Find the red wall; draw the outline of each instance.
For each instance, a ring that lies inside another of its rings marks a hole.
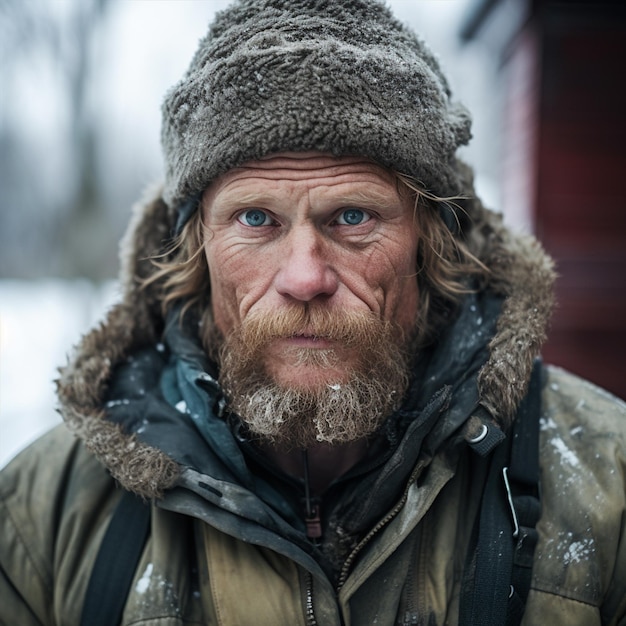
[[[623,65],[626,60],[626,25],[623,19],[591,9],[575,11],[562,6],[542,13],[538,22],[541,66],[538,126],[537,130],[535,224],[537,235],[555,258],[560,276],[557,285],[558,307],[544,356],[546,360],[563,366],[601,385],[622,397],[626,397],[626,368],[624,364],[626,341],[626,94]]]

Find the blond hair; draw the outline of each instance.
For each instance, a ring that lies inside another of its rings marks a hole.
[[[489,270],[469,249],[463,240],[461,221],[459,215],[468,218],[462,205],[467,198],[460,196],[440,197],[425,191],[418,181],[407,175],[396,173],[400,194],[410,194],[414,204],[414,221],[419,234],[417,256],[417,279],[420,297],[416,326],[418,347],[428,343],[447,322],[456,305],[463,295],[474,291],[473,285],[488,275]],[[444,211],[454,220],[459,235],[454,234],[443,218]]]

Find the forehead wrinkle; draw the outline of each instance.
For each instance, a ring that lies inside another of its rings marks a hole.
[[[227,208],[231,205],[263,206],[283,200],[292,201],[295,194],[300,195],[303,191],[310,201],[325,204],[331,203],[339,205],[378,209],[396,209],[400,204],[404,209],[406,205],[396,186],[389,178],[389,173],[375,164],[360,162],[340,165],[335,163],[316,169],[294,170],[287,168],[269,168],[265,170],[246,164],[230,171],[206,190],[203,199],[211,204],[217,200],[220,206]],[[259,183],[263,183],[261,189],[257,188]]]
[[[289,168],[272,168],[262,169],[251,166],[244,166],[233,169],[222,177],[219,189],[227,188],[234,183],[258,180],[265,181],[278,185],[292,183],[296,186],[300,183],[311,183],[317,186],[331,186],[352,183],[355,177],[359,177],[364,182],[376,183],[384,179],[381,172],[375,170],[371,167],[361,168],[348,165],[332,165],[322,167],[301,169]]]
[[[258,160],[252,160],[235,167],[232,171],[251,169],[288,171],[294,175],[307,170],[320,170],[347,167],[355,167],[359,168],[373,166],[377,168],[385,169],[368,157],[354,156],[334,156],[328,153],[312,152],[286,152],[266,156]]]
[[[373,210],[397,210],[398,206],[405,205],[399,197],[391,197],[387,194],[373,190],[367,192],[361,189],[343,191],[336,193],[332,190],[332,186],[324,186],[324,188],[310,188],[302,190],[308,199],[308,203],[311,207],[328,205],[331,203],[338,208],[345,207],[363,208]],[[276,205],[278,200],[292,202],[295,198],[292,189],[284,188],[275,193],[265,191],[248,191],[241,194],[237,194],[233,197],[227,194],[218,201],[221,207],[227,209],[231,206],[259,208],[270,208]],[[302,199],[302,195],[298,193],[297,197]]]
[[[324,183],[317,184],[311,179],[311,185],[307,185],[303,191],[324,196],[329,195],[340,203],[356,204],[363,203],[370,205],[374,204],[386,207],[402,203],[402,200],[395,190],[380,191],[372,186],[365,192],[360,181],[339,181],[330,184]],[[236,202],[246,204],[262,203],[275,199],[277,195],[291,195],[298,190],[298,186],[284,185],[278,180],[270,189],[257,191],[258,190],[244,189],[248,181],[234,180],[226,183],[215,191],[214,197],[225,195],[227,199],[233,192],[233,184],[241,181],[245,184],[235,187]],[[354,188],[345,189],[346,185]]]
[[[203,203],[207,209],[214,207],[217,201],[218,206],[223,209],[227,209],[232,206],[241,206],[243,205],[262,208],[263,206],[275,203],[277,196],[275,185],[268,189],[253,189],[254,183],[251,179],[245,178],[233,178],[235,179],[223,181],[220,185],[213,188],[209,187],[203,196]],[[288,186],[284,186],[281,191],[281,195],[286,196],[291,196],[293,190]]]

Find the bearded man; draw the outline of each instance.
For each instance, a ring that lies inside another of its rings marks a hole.
[[[4,470],[1,481],[0,622],[4,624],[317,624],[330,625],[401,624],[626,624],[625,404],[565,372],[536,363],[552,307],[553,265],[533,238],[513,236],[473,193],[470,171],[455,155],[470,138],[470,117],[454,99],[436,60],[421,41],[375,0],[240,0],[217,17],[181,82],[168,93],[162,112],[166,181],[138,206],[125,244],[122,300],[82,342],[59,380],[59,397],[65,424],[43,437]]]

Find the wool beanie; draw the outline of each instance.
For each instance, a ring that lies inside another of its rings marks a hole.
[[[180,225],[196,207],[198,197],[212,180],[234,167],[269,154],[284,151],[321,151],[339,155],[367,156],[382,165],[417,179],[426,190],[443,197],[458,194],[463,190],[462,169],[455,155],[457,148],[469,141],[471,120],[465,108],[452,101],[449,86],[433,54],[415,34],[395,18],[384,4],[375,0],[239,0],[218,15],[200,45],[184,78],[167,93],[163,106],[162,143],[167,171],[163,196]]]

